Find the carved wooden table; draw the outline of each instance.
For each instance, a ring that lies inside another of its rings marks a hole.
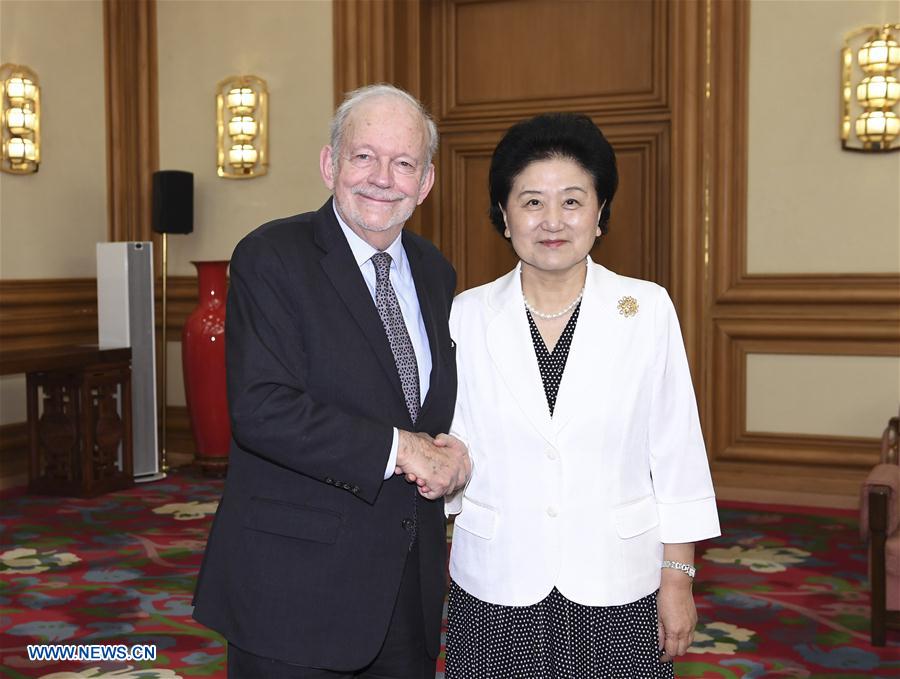
[[[29,491],[46,494],[88,497],[133,486],[131,403],[131,348],[105,349],[87,345],[4,352],[0,361],[0,375],[26,373],[27,411],[30,442],[29,463]]]

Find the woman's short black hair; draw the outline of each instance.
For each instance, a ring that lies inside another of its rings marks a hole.
[[[618,175],[614,151],[600,130],[588,116],[571,113],[553,113],[539,115],[515,124],[506,133],[494,150],[489,173],[490,219],[501,235],[505,233],[506,225],[500,207],[505,207],[515,179],[531,162],[563,157],[575,161],[592,177],[599,202],[605,203],[598,224],[603,234],[607,232],[613,198],[618,184]]]

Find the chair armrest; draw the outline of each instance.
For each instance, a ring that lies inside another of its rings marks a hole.
[[[864,482],[861,489],[860,516],[860,528],[863,538],[868,534],[870,526],[870,494],[876,494],[885,496],[883,501],[886,506],[887,511],[885,531],[889,536],[900,526],[900,466],[894,464],[880,463],[873,468]]]

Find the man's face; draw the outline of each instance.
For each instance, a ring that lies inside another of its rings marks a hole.
[[[381,97],[360,104],[348,117],[340,149],[335,150],[328,146],[323,149],[320,160],[320,169],[326,186],[333,191],[338,212],[354,232],[375,247],[383,249],[394,240],[416,207],[423,202],[433,185],[434,169],[432,165],[425,166],[426,132],[420,116],[405,101],[392,97]]]

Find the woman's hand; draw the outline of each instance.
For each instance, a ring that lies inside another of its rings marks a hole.
[[[661,585],[657,595],[659,647],[665,653],[660,657],[661,662],[668,662],[685,653],[692,643],[697,619],[697,614],[692,591],[692,580],[686,573],[664,568]]]

